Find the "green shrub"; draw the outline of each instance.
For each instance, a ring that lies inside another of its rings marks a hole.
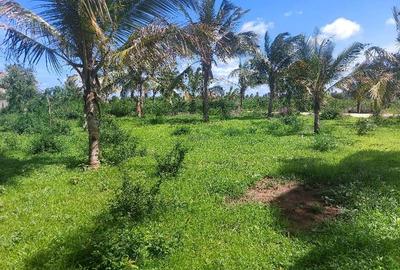
[[[329,151],[334,149],[337,148],[338,144],[336,138],[329,134],[317,134],[314,136],[314,140],[313,147],[314,149],[322,152]]]
[[[231,137],[238,136],[242,135],[244,133],[243,130],[237,128],[231,127],[228,128],[223,131],[223,133],[226,137],[227,136]]]
[[[102,154],[102,158],[107,162],[113,164],[119,164],[137,155],[137,145],[138,147],[137,139],[124,131],[118,126],[112,118],[104,118],[101,124]]]
[[[174,146],[170,152],[165,156],[164,157],[160,156],[156,156],[157,165],[156,166],[156,175],[162,178],[167,177],[173,177],[177,176],[178,173],[181,168],[186,154],[188,150],[188,149],[183,146],[182,145],[182,144],[178,142]]]
[[[293,135],[298,133],[302,131],[304,126],[304,124],[302,120],[298,117],[294,115],[292,116],[288,116],[282,117],[278,119],[272,119],[268,122],[267,123],[267,131],[273,135],[278,136]]]
[[[155,116],[150,118],[149,117],[148,123],[151,125],[155,125],[164,124],[165,122],[164,118],[161,116]]]
[[[233,101],[226,98],[220,98],[218,102],[219,111],[221,119],[226,119],[230,118],[232,113],[235,108],[236,107],[234,102]]]
[[[34,154],[45,153],[54,153],[61,152],[62,148],[61,144],[54,135],[44,133],[34,138],[32,142],[31,151]]]
[[[361,135],[365,135],[374,130],[376,126],[374,122],[369,119],[360,119],[356,122],[356,126],[357,134],[361,136]]]
[[[189,134],[190,132],[190,128],[188,127],[179,127],[177,128],[173,131],[172,131],[171,135],[175,136],[179,136]]]
[[[148,188],[140,183],[134,183],[126,176],[124,176],[122,186],[113,203],[111,207],[112,213],[121,216],[127,216],[133,220],[138,221],[142,219],[153,211],[157,202],[156,197],[158,194],[158,187]]]
[[[109,113],[117,117],[122,117],[127,116],[133,113],[134,105],[130,100],[126,100],[126,99],[123,100],[119,99],[115,99],[110,102],[110,108]]]
[[[322,110],[320,117],[323,120],[331,120],[338,119],[341,117],[342,109],[338,106],[336,104],[332,104],[327,106]]]

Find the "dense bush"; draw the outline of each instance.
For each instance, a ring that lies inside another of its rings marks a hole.
[[[61,152],[62,148],[61,144],[54,135],[46,133],[45,133],[35,137],[32,142],[31,151],[33,154],[46,153],[54,153]]]
[[[172,131],[171,135],[175,136],[179,136],[188,134],[190,133],[190,129],[191,128],[187,127],[182,126],[184,127],[179,127]]]
[[[320,117],[323,120],[331,120],[338,119],[341,117],[342,113],[345,109],[346,103],[339,99],[332,98],[328,98],[328,100],[326,104],[322,110]]]
[[[374,122],[369,119],[360,119],[356,122],[356,126],[357,134],[360,135],[365,135],[374,130],[376,126]]]
[[[329,151],[334,149],[337,148],[338,144],[336,138],[333,136],[329,134],[320,133],[322,134],[318,134],[314,135],[314,139],[313,148],[316,150],[323,152]]]
[[[163,178],[164,177],[173,177],[177,176],[178,173],[181,168],[186,154],[188,150],[186,147],[182,146],[182,144],[178,142],[174,146],[171,151],[164,156],[156,156],[157,165],[156,166],[156,175]]]
[[[267,131],[273,135],[277,136],[281,136],[290,135],[296,134],[302,131],[304,126],[302,119],[297,116],[293,115],[289,115],[291,116],[287,116],[281,117],[277,119],[271,119],[267,124]]]
[[[114,164],[119,164],[128,159],[133,157],[137,155],[137,139],[121,129],[115,122],[112,118],[103,118],[101,124],[102,153],[102,158],[107,162]]]
[[[117,117],[122,117],[127,116],[133,113],[135,107],[131,100],[123,99],[114,99],[110,102],[109,107],[109,113]]]
[[[158,185],[154,186],[156,187],[149,188],[140,183],[134,183],[126,176],[124,176],[122,186],[113,203],[111,207],[113,213],[118,215],[127,216],[136,221],[138,221],[153,211],[153,210],[156,205],[156,197],[158,194]]]

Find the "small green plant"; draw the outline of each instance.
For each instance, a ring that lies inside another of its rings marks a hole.
[[[162,178],[169,177],[176,177],[178,173],[181,168],[186,154],[188,150],[187,148],[183,146],[180,142],[179,142],[174,145],[174,146],[171,151],[164,156],[156,156],[157,165],[156,166],[156,175]]]
[[[360,119],[356,122],[356,126],[357,134],[361,136],[363,135],[367,135],[369,132],[373,131],[376,127],[375,123],[372,121],[368,119]]]
[[[139,221],[152,212],[155,207],[157,201],[156,197],[159,191],[159,184],[158,184],[152,188],[149,188],[140,183],[133,183],[131,179],[125,175],[124,175],[121,189],[117,195],[111,206],[112,213],[121,216],[126,216],[130,217],[133,221]]]
[[[60,143],[53,134],[43,134],[36,137],[35,137],[32,143],[31,152],[34,154],[45,153],[54,153],[61,152],[62,148],[61,144]]]
[[[331,104],[328,104],[322,111],[320,116],[321,120],[331,120],[338,119],[340,118],[342,113],[342,109],[335,103]]]
[[[228,128],[223,131],[223,133],[226,137],[227,136],[231,137],[238,136],[242,135],[244,133],[243,130],[237,128],[231,127]]]
[[[172,131],[171,135],[174,136],[178,136],[185,135],[190,133],[190,128],[188,127],[179,127],[177,128],[173,131]]]
[[[131,158],[137,155],[137,148],[138,144],[136,138],[128,134],[119,127],[112,118],[105,118],[102,122],[101,136],[103,144],[102,145],[102,158],[107,162],[114,164],[119,164],[130,158]]]
[[[325,134],[321,133],[323,134],[316,134],[314,137],[313,149],[323,152],[329,151],[334,149],[337,148],[338,144],[336,138],[333,136],[329,134]]]

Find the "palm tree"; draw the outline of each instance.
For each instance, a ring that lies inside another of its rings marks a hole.
[[[109,63],[114,50],[124,43],[130,41],[129,37],[131,33],[150,23],[155,18],[174,11],[178,5],[187,5],[189,0],[171,0],[167,1],[151,0],[144,1],[138,0],[127,1],[123,0],[83,0],[79,1],[73,0],[43,0],[42,8],[43,12],[36,14],[24,8],[14,1],[0,0],[0,18],[6,24],[1,24],[0,28],[6,30],[5,44],[7,48],[8,57],[14,56],[35,65],[40,59],[44,58],[48,67],[60,72],[62,62],[67,64],[80,76],[84,89],[84,111],[87,123],[89,136],[89,163],[92,168],[98,168],[100,164],[99,156],[100,152],[100,135],[98,94],[101,89],[100,76],[105,74],[107,64]]]
[[[239,98],[240,98],[239,105],[239,111],[242,111],[243,107],[243,102],[247,88],[253,85],[254,85],[255,77],[256,77],[256,73],[251,67],[250,62],[247,62],[243,64],[240,61],[239,66],[239,67],[231,72],[230,77],[236,77],[238,78]]]
[[[364,65],[360,65],[351,73],[339,81],[335,86],[340,89],[341,89],[350,95],[356,102],[356,112],[359,113],[361,112],[361,103],[367,98],[369,93],[372,86],[371,81],[364,69]]]
[[[264,50],[256,53],[254,57],[250,60],[253,67],[258,72],[259,82],[261,84],[268,84],[270,91],[268,109],[268,117],[272,116],[273,104],[276,94],[276,89],[277,83],[284,74],[287,68],[292,64],[295,59],[296,53],[296,43],[300,38],[300,36],[291,37],[289,33],[282,33],[277,36],[271,44],[270,39],[269,32],[266,32],[264,38]]]
[[[298,51],[300,58],[294,65],[296,70],[297,78],[312,96],[313,98],[314,124],[314,133],[319,133],[320,129],[320,112],[324,97],[327,91],[331,89],[340,78],[344,72],[348,69],[350,65],[359,55],[365,47],[365,45],[357,42],[352,45],[343,51],[335,58],[333,55],[334,45],[332,41],[317,35],[308,39],[303,39],[301,43],[301,49]]]
[[[183,11],[187,18],[188,24],[185,30],[188,44],[194,55],[198,56],[201,64],[203,79],[203,89],[202,93],[203,99],[203,121],[209,122],[209,88],[210,81],[213,77],[212,70],[212,64],[218,59],[223,61],[250,50],[256,47],[256,34],[252,32],[234,33],[240,21],[240,20],[247,11],[236,6],[228,0],[222,0],[221,4],[217,6],[217,0],[196,0],[194,6],[193,12],[184,8]]]

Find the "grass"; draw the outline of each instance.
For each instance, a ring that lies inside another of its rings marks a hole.
[[[398,141],[400,126],[397,120],[387,120],[371,134],[358,136],[354,127],[357,120],[351,118],[323,121],[322,128],[336,138],[337,148],[324,152],[314,150],[311,118],[304,118],[306,130],[292,135],[282,135],[270,132],[268,120],[247,118],[226,120],[213,119],[210,124],[203,124],[198,116],[164,117],[160,124],[134,118],[120,118],[118,124],[139,139],[139,147],[147,149],[147,155],[133,158],[118,167],[105,165],[98,171],[87,171],[80,165],[84,159],[86,134],[79,128],[73,128],[72,135],[60,138],[65,146],[62,153],[32,155],[28,152],[32,135],[16,135],[0,130],[0,269],[74,269],[90,267],[88,249],[96,241],[113,241],[116,232],[127,227],[143,238],[149,251],[134,262],[128,262],[115,269],[131,269],[127,266],[137,265],[142,269],[400,269],[400,145]],[[227,205],[224,198],[241,196],[246,189],[265,176],[293,179],[320,184],[326,187],[326,198],[344,209],[340,219],[322,225],[310,231],[293,234],[288,232],[286,220],[275,207],[258,204]],[[121,185],[122,171],[126,171],[134,181],[149,183],[154,180],[156,164],[155,156],[165,154],[178,140],[189,149],[182,170],[176,179],[167,180],[161,188],[162,205],[154,214],[137,223],[109,222],[110,203]],[[190,127],[190,132],[173,137],[174,130]],[[16,143],[9,144],[11,136]]]

